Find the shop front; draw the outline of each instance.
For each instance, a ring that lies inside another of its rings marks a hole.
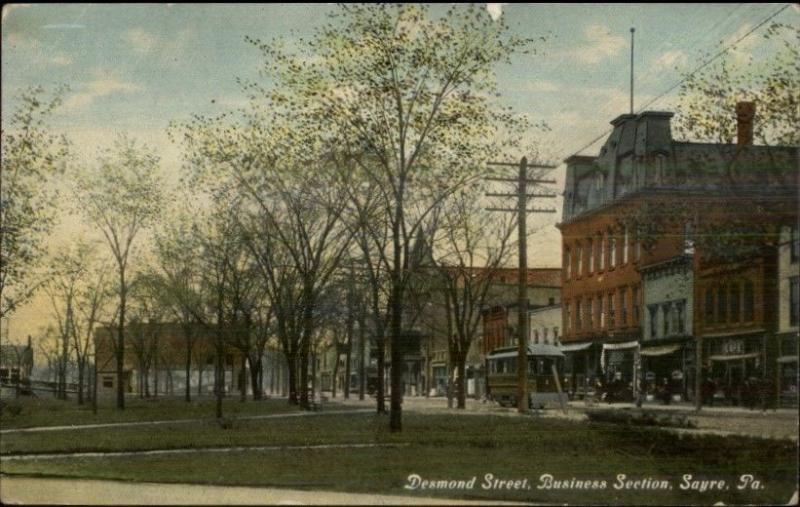
[[[684,339],[679,341],[671,340],[650,340],[642,342],[640,350],[641,372],[641,381],[640,388],[647,401],[659,401],[666,403],[693,400],[694,380],[695,376],[694,367],[695,362],[693,341]]]
[[[765,335],[758,335],[705,338],[706,344],[706,374],[702,388],[705,404],[719,404],[735,406],[754,406],[758,400],[774,390],[771,380],[766,377],[765,348]]]
[[[597,392],[600,367],[600,345],[594,342],[562,344],[559,348],[565,355],[564,369],[562,381],[564,392],[568,393],[571,399],[582,399],[587,396],[595,396]]]
[[[638,391],[639,345],[639,341],[626,341],[628,342],[604,343],[602,347],[601,360],[601,365],[607,401],[632,401]]]

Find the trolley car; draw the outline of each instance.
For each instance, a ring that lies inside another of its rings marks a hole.
[[[555,375],[562,379],[564,355],[557,346],[546,344],[533,344],[528,346],[528,375],[527,388],[529,396],[529,406],[533,408],[537,407],[544,408],[546,405],[566,401],[566,395],[559,393],[560,387],[557,383]],[[517,390],[518,386],[517,371],[518,351],[516,346],[496,349],[486,357],[487,387],[487,395],[490,400],[498,402],[502,406],[515,406],[517,402]],[[552,367],[555,366],[555,374]]]

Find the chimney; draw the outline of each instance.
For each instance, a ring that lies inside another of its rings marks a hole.
[[[756,107],[754,102],[738,102],[736,105],[737,127],[737,146],[740,148],[753,145],[753,130],[753,125]]]

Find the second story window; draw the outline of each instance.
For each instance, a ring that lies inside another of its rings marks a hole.
[[[657,338],[657,328],[658,306],[656,305],[650,305],[648,307],[650,323],[650,338]]]
[[[571,277],[572,270],[571,267],[571,253],[568,247],[565,251],[564,258],[565,273],[565,277],[568,281]]]
[[[732,323],[736,323],[740,321],[740,291],[738,283],[732,283],[730,287],[729,297],[730,299],[730,320]]]
[[[627,289],[621,289],[619,294],[620,296],[619,302],[620,314],[620,322],[622,326],[626,326],[627,324],[628,307],[627,302]]]
[[[727,286],[721,285],[717,290],[717,319],[718,323],[726,323],[728,315],[727,314]]]
[[[581,299],[577,299],[575,305],[575,327],[576,331],[580,331],[582,328],[582,312]]]
[[[587,251],[586,251],[588,259],[588,270],[589,274],[595,273],[594,272],[595,267],[594,262],[594,252],[593,243],[592,239],[588,239],[587,242]]]
[[[605,236],[601,234],[598,237],[598,270],[605,270]]]
[[[581,277],[583,273],[583,260],[582,249],[580,245],[576,245],[576,260],[577,264],[576,271],[576,276]]]
[[[586,319],[588,326],[589,331],[594,328],[594,314],[593,316],[594,306],[593,307],[594,301],[590,297],[587,302],[587,319]]]
[[[622,264],[626,264],[628,261],[629,246],[629,242],[628,227],[625,225],[623,237],[622,254]]]
[[[612,330],[615,326],[615,322],[614,297],[613,293],[608,295],[608,328]]]
[[[609,267],[613,269],[616,265],[617,243],[615,236],[610,236],[609,243]]]
[[[570,314],[570,304],[568,303],[564,303],[564,323],[566,331],[569,332],[572,328],[571,322],[570,319],[571,315]]]
[[[682,335],[686,333],[685,316],[685,301],[682,300],[676,303],[676,317],[677,325],[676,332]]]

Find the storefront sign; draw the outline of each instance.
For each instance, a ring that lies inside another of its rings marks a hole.
[[[745,343],[743,339],[729,339],[722,342],[720,352],[724,355],[737,355],[745,353]]]

